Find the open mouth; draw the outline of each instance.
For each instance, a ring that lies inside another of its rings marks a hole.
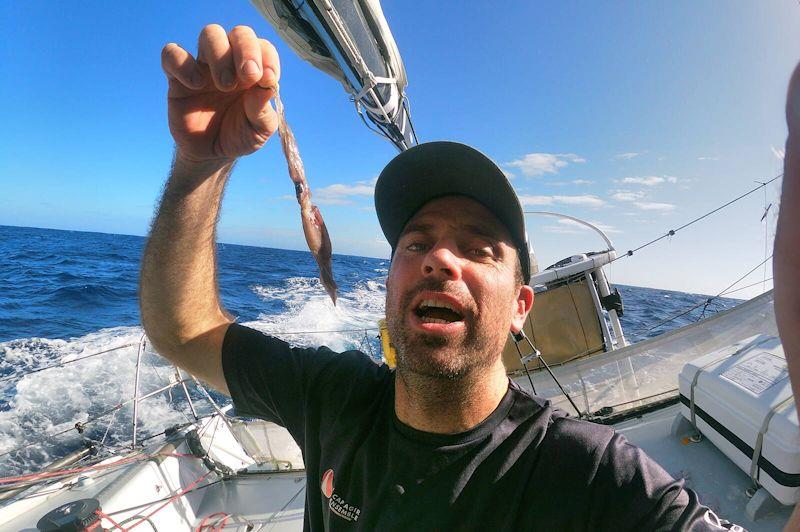
[[[463,320],[463,316],[459,310],[453,305],[444,301],[429,299],[425,299],[413,311],[419,318],[422,323],[439,323],[444,324],[457,322]]]

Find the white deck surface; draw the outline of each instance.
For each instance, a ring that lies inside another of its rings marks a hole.
[[[752,522],[746,515],[745,508],[750,499],[744,493],[752,485],[749,477],[706,439],[696,443],[682,443],[683,435],[674,436],[671,432],[673,422],[681,409],[678,404],[616,425],[615,429],[626,436],[630,441],[644,450],[676,478],[685,478],[686,486],[698,493],[701,501],[721,517],[752,531],[780,531],[792,512],[792,507],[775,504],[761,517]]]

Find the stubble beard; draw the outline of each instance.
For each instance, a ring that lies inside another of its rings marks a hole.
[[[406,321],[412,308],[412,302],[419,293],[426,290],[448,293],[456,297],[463,302],[465,298],[447,287],[447,283],[431,279],[425,279],[404,294],[396,305],[392,303],[398,296],[390,287],[387,291],[387,325],[391,339],[397,353],[397,372],[402,377],[411,377],[416,376],[443,381],[457,381],[491,366],[498,356],[498,344],[503,345],[505,334],[500,341],[495,333],[502,325],[479,313],[475,305],[465,311],[464,321],[466,331],[458,336],[445,337],[436,335],[412,332]]]

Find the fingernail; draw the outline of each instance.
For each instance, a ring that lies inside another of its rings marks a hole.
[[[266,67],[265,70],[263,78],[264,78],[264,81],[268,82],[273,81],[276,79],[276,75],[274,70],[270,67]]]
[[[231,87],[234,82],[234,78],[233,73],[229,69],[225,69],[220,72],[220,82],[223,87]]]
[[[242,67],[242,73],[246,76],[254,76],[260,74],[259,70],[260,70],[257,64],[254,60],[247,60]]]

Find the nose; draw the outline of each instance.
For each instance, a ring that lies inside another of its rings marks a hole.
[[[427,278],[428,276],[445,280],[457,280],[461,278],[461,262],[455,248],[446,242],[439,242],[426,254],[422,266],[423,273]]]

